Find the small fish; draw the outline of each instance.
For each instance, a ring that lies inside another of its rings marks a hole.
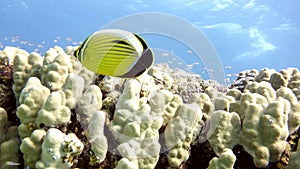
[[[82,63],[84,67],[98,74],[112,76],[127,78],[136,77],[140,75],[148,69],[152,65],[154,58],[152,50],[148,46],[144,40],[139,36],[133,33],[124,30],[116,29],[106,29],[95,32],[91,35],[75,50],[74,54],[77,59]]]
[[[28,44],[30,42],[23,40],[22,41],[21,39],[20,44]]]
[[[45,47],[41,44],[38,44],[37,46],[38,48],[42,48]]]
[[[9,161],[6,161],[5,164],[7,166],[19,166],[21,163]]]
[[[189,54],[190,54],[194,53],[190,50],[185,51]]]
[[[169,56],[169,53],[163,53],[160,55],[165,56]]]
[[[72,45],[78,45],[80,43],[76,42],[72,42]]]
[[[72,40],[72,38],[71,37],[67,37],[66,40],[66,41],[71,42]]]

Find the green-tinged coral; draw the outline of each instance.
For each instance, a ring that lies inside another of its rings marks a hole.
[[[136,160],[130,160],[126,158],[122,158],[118,163],[115,169],[139,169],[138,165],[138,161]]]
[[[74,64],[74,73],[80,76],[84,79],[84,89],[85,89],[92,83],[94,79],[95,73],[82,66],[82,64],[78,61],[77,60]],[[73,58],[75,57],[70,57]]]
[[[118,147],[119,151],[123,157],[129,159],[130,162],[137,158],[138,162],[139,168],[154,168],[157,162],[159,155],[160,145],[158,142],[158,131],[162,124],[162,119],[155,111],[152,113],[151,108],[149,104],[147,104],[147,100],[144,96],[140,98],[141,84],[138,80],[134,79],[129,79],[125,84],[124,90],[117,103],[116,108],[113,119],[110,124],[110,127],[115,138],[117,140],[121,143]],[[147,147],[151,148],[151,150],[144,149]],[[164,104],[158,104],[156,105],[164,106]]]
[[[214,157],[209,163],[209,165],[207,169],[233,169],[234,164],[236,160],[236,156],[235,155],[232,151],[231,149],[227,149],[227,148],[218,156],[220,157]]]
[[[262,81],[264,82],[260,82],[257,89],[256,89],[255,93],[257,93],[265,97],[269,103],[272,101],[274,101],[276,98],[276,92],[272,87],[270,83],[266,82]]]
[[[203,80],[199,75],[180,69],[169,68],[167,64],[155,64],[141,75],[134,78],[123,78],[98,75],[95,79],[95,73],[88,70],[74,57],[74,50],[78,47],[67,47],[65,51],[61,47],[56,46],[49,49],[43,57],[34,52],[30,54],[25,51],[15,48],[5,48],[0,54],[1,83],[0,88],[1,99],[0,118],[0,168],[44,168],[48,169],[61,168],[103,168],[132,169],[177,168],[192,168],[201,163],[203,168],[213,169],[242,168],[251,168],[260,167],[271,168],[279,164],[286,165],[290,163],[287,168],[298,168],[299,143],[297,153],[295,141],[299,138],[300,114],[300,74],[298,69],[294,68],[282,69],[279,73],[272,69],[248,70],[240,73],[235,83],[230,86],[222,86],[211,80]],[[218,155],[210,161],[209,167],[208,159]],[[17,105],[11,98],[16,97]],[[14,78],[14,87],[12,92],[13,76]],[[289,152],[293,153],[289,161]],[[14,112],[15,104],[18,108]]]
[[[0,144],[0,168],[3,169],[18,169],[18,165],[20,164],[19,158],[20,159],[19,149],[20,141],[18,137],[18,131],[17,126],[11,126],[7,131],[6,140]]]
[[[90,85],[83,94],[82,94],[77,103],[77,107],[76,111],[80,117],[81,121],[80,122],[83,128],[86,129],[86,127],[87,127],[91,117],[102,107],[102,93],[99,87],[95,85]]]
[[[0,109],[0,145],[5,139],[5,132],[7,131],[5,131],[7,126],[8,120],[8,116],[6,111],[1,106]]]
[[[196,93],[192,95],[192,97],[191,101],[197,103],[197,104],[201,110],[203,114],[204,113],[208,114],[214,111],[214,105],[212,101],[211,101],[209,96],[205,93]]]
[[[277,71],[274,69],[263,68],[265,69],[261,69],[258,75],[257,75],[255,80],[258,82],[265,81],[269,82],[271,75]]]
[[[66,100],[66,106],[70,108],[71,109],[75,109],[77,102],[79,98],[82,94],[84,89],[84,79],[80,76],[77,75],[73,73],[70,73],[67,78],[63,86],[62,85],[62,90],[65,94]]]
[[[189,155],[189,148],[192,141],[195,133],[199,132],[200,127],[199,122],[200,121],[202,117],[202,113],[200,109],[196,103],[191,103],[193,104],[185,104],[180,106],[177,111],[175,116],[169,123],[166,127],[164,135],[165,135],[165,139],[167,147],[171,149],[170,150],[168,154],[168,158],[169,164],[173,167],[177,167],[184,161],[188,159]]]
[[[237,101],[230,104],[229,112],[234,112],[238,113],[242,121],[245,117],[245,114],[249,105],[253,103],[261,105],[264,109],[265,108],[268,106],[268,102],[266,98],[259,94],[255,93],[251,93],[245,92],[247,93],[242,93],[240,100]]]
[[[41,158],[40,160],[36,162],[35,167],[38,169],[52,169],[54,168],[67,169],[72,167],[74,163],[75,157],[82,153],[83,147],[83,143],[79,140],[75,134],[71,133],[67,135],[66,135],[59,130],[54,128],[50,128],[47,132],[43,143],[42,144],[42,149]]]
[[[230,103],[232,103],[236,100],[233,97],[229,96],[218,96],[218,97],[214,99],[215,111],[220,110],[229,111],[230,105]]]
[[[226,95],[231,96],[237,101],[238,100],[240,100],[241,95],[241,91],[237,89],[233,89],[235,88],[228,90],[226,94]]]
[[[167,104],[162,117],[163,117],[164,121],[164,124],[167,124],[175,115],[177,108],[183,104],[182,98],[179,95],[175,94],[174,93],[172,100]]]
[[[298,73],[293,74],[289,81],[288,86],[288,87],[292,89],[295,88],[299,88],[300,84],[300,72],[296,72]]]
[[[18,108],[16,113],[21,122],[21,123],[25,123],[34,122],[37,116],[37,114],[40,109],[49,95],[50,94],[50,90],[42,85],[39,79],[35,77],[31,77],[27,82],[25,88],[23,89],[19,99],[20,104],[21,104]]]
[[[212,86],[208,86],[205,90],[204,92],[208,95],[211,100],[213,100],[218,97],[220,93],[216,90],[218,89],[213,88]]]
[[[44,56],[43,65],[40,70],[42,83],[51,90],[57,90],[61,88],[65,81],[69,73],[73,71],[73,66],[71,62],[70,56],[65,53],[61,47],[55,46],[54,48],[50,48],[46,53]]]
[[[296,88],[292,89],[293,92],[296,96],[298,101],[300,101],[300,87],[298,88]]]
[[[14,58],[18,55],[28,55],[30,54],[26,51],[22,49],[15,47],[6,46],[3,51],[0,51],[0,57],[7,57],[9,60],[9,62],[12,66],[14,63]]]
[[[129,161],[130,162],[126,164],[136,165],[134,167],[141,169],[153,169],[155,166],[158,160],[159,156],[157,155],[160,149],[160,145],[159,144],[156,140],[156,138],[147,138],[143,140],[133,139],[130,140],[130,141],[123,143],[118,146],[118,150],[124,159],[128,159]],[[121,160],[121,164],[119,165],[124,165],[122,163],[123,163],[127,161],[127,160],[123,161]],[[117,167],[118,169],[119,164],[118,163]]]
[[[208,131],[207,136],[206,136],[215,153],[219,156],[224,150],[226,148],[232,149],[233,147],[239,143],[239,136],[241,129],[241,123],[240,118],[237,113],[233,112],[232,113],[221,110],[212,113],[209,118],[210,122],[209,130]]]
[[[20,137],[22,138],[30,136],[34,129],[36,129],[36,128],[34,124],[38,114],[42,106],[50,93],[49,89],[42,85],[39,79],[35,77],[30,77],[20,95],[19,101],[20,105],[17,109],[16,113],[21,122],[19,129]]]
[[[60,91],[55,91],[50,94],[47,99],[38,113],[38,117],[37,117],[35,122],[36,124],[36,126],[40,127],[41,124],[48,126],[54,126],[66,124],[70,120],[71,116],[71,112],[69,108],[66,105],[66,100],[64,92]]]
[[[154,94],[153,97],[150,98],[149,103],[151,107],[152,113],[151,111],[152,114],[155,113],[155,115],[164,117],[163,118],[163,124],[166,125],[174,116],[178,107],[183,104],[182,98],[179,95],[171,93],[170,91],[166,90],[160,90],[160,91]]]
[[[245,90],[243,91],[248,92],[255,93],[255,92],[257,89],[259,85],[259,83],[257,82],[248,82],[246,86],[245,85]]]
[[[167,89],[167,90],[171,89],[172,85],[174,81],[173,78],[161,70],[160,68],[156,67],[152,67],[148,72],[148,74],[152,76],[153,77],[156,84],[157,86],[158,84],[159,88],[163,89]]]
[[[18,54],[14,59],[14,72],[13,77],[14,75],[14,81],[13,90],[16,96],[16,98],[19,98],[20,93],[23,88],[25,85],[29,77],[39,77],[39,71],[41,67],[41,63],[42,57],[37,53],[34,52],[29,55],[22,55]]]
[[[274,162],[279,160],[282,153],[285,149],[285,141],[288,135],[287,119],[289,106],[288,101],[284,99],[280,98],[278,100],[271,102],[265,110],[263,109],[262,105],[251,103],[247,109],[243,123],[243,126],[240,137],[240,142],[248,153],[253,156],[253,160],[256,167],[266,167],[269,162]]]
[[[26,166],[28,166],[31,168],[35,168],[35,164],[39,159],[40,161],[40,156],[42,152],[42,143],[44,138],[47,132],[42,129],[36,129],[38,130],[34,130],[30,137],[27,137],[22,140],[22,142],[20,146],[20,150],[23,154],[23,158]]]
[[[283,74],[279,73],[280,72],[276,72],[272,74],[270,78],[270,82],[272,86],[275,90],[279,89],[281,87],[286,87],[288,83],[288,80],[290,79],[286,79]]]
[[[290,111],[288,115],[288,122],[289,132],[292,133],[297,130],[297,129],[300,125],[300,104],[297,100],[296,96],[293,93],[291,89],[284,87],[282,88],[281,88],[276,91],[277,97],[281,97],[289,101],[290,105],[291,106]]]
[[[89,123],[87,131],[87,135],[88,139],[91,144],[91,150],[93,151],[94,155],[97,160],[95,161],[98,163],[100,163],[105,159],[108,148],[107,138],[105,137],[104,132],[105,118],[106,120],[105,113],[105,112],[97,110],[93,115]]]

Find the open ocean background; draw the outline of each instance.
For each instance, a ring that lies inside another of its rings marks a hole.
[[[0,51],[6,46],[12,46],[19,47],[28,51],[36,51],[42,54],[51,47],[57,45],[64,47],[69,45],[76,46],[86,39],[85,38],[105,25],[121,17],[142,12],[162,12],[177,16],[193,24],[204,33],[214,46],[219,56],[227,77],[232,77],[234,74],[247,69],[260,69],[266,67],[273,68],[278,70],[289,67],[296,67],[300,70],[300,20],[299,13],[300,1],[298,0],[224,0],[171,0],[157,1],[135,0],[55,0],[0,0]],[[189,62],[190,55],[193,55],[189,48],[177,42],[173,39],[169,39],[150,35],[144,37],[148,43],[150,47],[163,49],[172,53],[184,61]],[[207,73],[201,62],[197,67],[192,70],[206,79]]]

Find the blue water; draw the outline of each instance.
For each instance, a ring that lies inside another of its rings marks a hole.
[[[157,2],[142,0],[112,0],[108,1],[96,0],[72,0],[74,1],[64,0],[57,1],[51,0],[0,0],[0,51],[6,46],[13,46],[20,47],[29,51],[36,51],[42,53],[54,45],[59,45],[63,47],[69,45],[78,45],[88,36],[110,22],[125,16],[137,14],[143,12],[154,12],[170,14],[183,19],[192,24],[206,36],[214,47],[217,53],[226,75],[237,73],[246,69],[258,69],[266,67],[274,68],[278,70],[289,67],[296,67],[300,70],[300,19],[297,11],[300,5],[300,1],[296,0],[283,1],[265,0],[241,0],[237,1],[229,0],[214,0],[210,1],[202,0],[173,0],[155,1]],[[195,60],[190,60],[194,54],[188,47],[174,39],[167,39],[163,37],[148,35],[144,36],[150,47],[159,48],[180,57],[183,61],[195,63]],[[204,64],[199,61],[198,67],[191,69],[205,78],[208,76]]]

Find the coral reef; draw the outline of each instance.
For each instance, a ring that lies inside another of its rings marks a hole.
[[[42,151],[42,145],[44,138],[46,134],[45,130],[41,129],[36,129],[38,130],[34,130],[30,137],[26,137],[22,142],[20,146],[20,150],[23,154],[23,157],[25,164],[31,168],[35,168],[35,163],[40,160],[40,158]]]
[[[2,107],[8,111],[13,111],[15,108],[15,99],[14,94],[12,89],[13,83],[13,65],[9,62],[9,58],[5,55],[3,55],[4,52],[0,53],[0,107]]]
[[[178,109],[176,113],[176,115],[169,123],[166,127],[165,132],[165,138],[167,147],[170,148],[168,155],[168,159],[170,166],[174,167],[178,167],[183,161],[187,160],[189,156],[189,152],[188,150],[192,141],[193,141],[193,135],[195,135],[195,133],[199,132],[200,127],[199,122],[202,118],[202,113],[199,108],[197,104],[193,103],[195,104],[187,104],[181,105]]]
[[[51,90],[57,90],[61,88],[65,81],[69,73],[73,71],[73,66],[70,59],[70,55],[67,55],[62,48],[55,46],[57,47],[51,48],[49,49],[44,56],[43,63],[43,64],[40,71],[41,77],[41,82],[47,87]]]
[[[225,168],[245,169],[262,168],[277,168],[282,169],[299,168],[300,108],[300,74],[297,68],[289,68],[278,71],[267,68],[259,70],[247,70],[240,73],[234,83],[228,86],[221,85],[211,80],[203,80],[199,75],[179,69],[172,69],[166,64],[155,64],[147,71],[138,77],[127,79],[98,75],[84,68],[81,64],[73,55],[74,47],[67,47],[64,51],[61,47],[55,46],[47,51],[43,57],[35,52],[29,53],[23,50],[12,47],[6,47],[0,54],[0,168],[106,168],[129,169],[190,168],[210,169]]]
[[[35,77],[30,77],[20,95],[19,100],[20,106],[18,106],[16,114],[18,118],[19,118],[21,123],[18,128],[20,137],[22,138],[29,137],[33,131],[37,128],[35,124],[35,121],[42,106],[50,93],[49,89],[42,85],[39,79]]]
[[[210,127],[206,136],[214,151],[217,155],[220,155],[226,148],[231,149],[239,143],[239,136],[241,129],[241,122],[239,117],[237,113],[233,112],[232,113],[221,110],[219,110],[212,113],[209,119],[210,121]]]
[[[215,157],[209,162],[209,165],[207,169],[233,169],[234,164],[236,160],[236,156],[234,154],[231,149],[227,149],[227,148],[223,150],[223,151],[219,156],[219,158]]]
[[[38,169],[49,169],[54,168],[67,169],[73,166],[74,160],[74,156],[75,157],[81,153],[83,149],[83,143],[79,140],[75,134],[71,133],[67,135],[66,135],[59,130],[55,128],[50,128],[47,132],[43,143],[42,144],[42,149],[41,158],[40,160],[36,162],[35,167]]]

